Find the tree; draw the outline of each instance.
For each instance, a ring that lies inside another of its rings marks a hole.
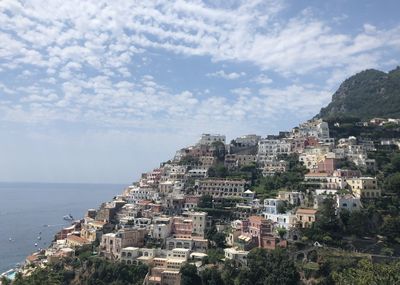
[[[225,158],[225,154],[226,150],[225,149],[225,144],[222,142],[218,141],[211,143],[211,148],[213,152],[213,156],[216,157],[219,162],[223,162]]]
[[[329,198],[324,199],[322,205],[317,213],[316,218],[315,227],[319,230],[323,232],[327,232],[333,234],[337,234],[340,230],[339,223],[338,219],[336,215],[336,204],[335,200],[331,197],[327,197]]]
[[[252,284],[277,285],[296,284],[299,279],[299,275],[293,262],[285,251],[281,249],[277,249],[270,252],[261,248],[256,248],[249,253],[248,258],[248,268],[249,272],[247,275]]]
[[[222,277],[224,285],[234,285],[235,282],[234,282],[239,273],[239,269],[235,266],[235,262],[231,260],[227,259],[226,261],[225,259],[224,265],[222,269],[221,277]]]
[[[212,238],[212,240],[217,248],[225,248],[226,246],[226,238],[225,234],[221,232],[217,232]]]
[[[396,216],[397,217],[388,217],[385,219],[383,224],[380,230],[381,234],[387,237],[390,242],[393,242],[400,238],[400,217]]]
[[[220,273],[217,268],[213,267],[211,268],[207,268],[201,273],[202,285],[222,285],[224,284]]]
[[[368,260],[361,260],[356,268],[348,268],[341,272],[333,272],[333,279],[336,284],[347,285],[353,285],[376,284],[400,284],[400,262],[393,263],[387,264],[382,264],[378,263],[374,264]]]
[[[192,264],[186,264],[182,266],[180,270],[181,276],[181,285],[200,285],[202,284],[200,276],[198,275],[196,266]]]
[[[283,201],[283,203],[279,203],[277,207],[277,211],[279,214],[283,214],[287,212],[290,208],[288,205],[288,202],[287,201]]]
[[[0,284],[6,285],[10,285],[11,284],[11,280],[7,278],[4,276],[3,275],[0,279]]]
[[[400,172],[400,153],[397,153],[393,155],[391,159],[391,167],[393,172]]]
[[[277,230],[277,232],[281,239],[283,239],[283,238],[287,232],[286,228],[282,227],[279,227]]]
[[[362,211],[353,211],[350,215],[348,220],[348,224],[347,231],[351,234],[353,234],[357,236],[362,236],[368,234],[367,224],[366,224],[368,217],[367,213],[365,211],[361,210]]]
[[[397,173],[390,175],[386,180],[386,190],[397,194],[400,195],[400,172],[397,172]]]
[[[228,169],[222,164],[216,164],[218,165],[209,168],[207,173],[209,177],[215,177],[224,178],[226,177],[228,173]]]
[[[199,200],[198,207],[203,208],[212,208],[213,204],[213,197],[211,195],[205,194],[207,195],[202,195]]]

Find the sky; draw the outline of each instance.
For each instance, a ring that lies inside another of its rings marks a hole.
[[[0,0],[0,181],[129,183],[136,180],[140,174],[173,157],[176,150],[195,143],[202,133],[222,133],[229,140],[242,135],[255,133],[263,136],[287,130],[312,117],[329,102],[333,93],[344,79],[369,67],[388,71],[400,64],[400,1],[340,0],[331,1],[239,0],[176,1],[84,0]]]

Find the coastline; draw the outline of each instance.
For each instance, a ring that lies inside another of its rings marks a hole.
[[[63,220],[63,216],[70,213],[77,217],[81,217],[89,207],[100,204],[105,200],[109,199],[121,192],[125,185],[121,184],[55,183],[0,182],[0,190],[2,197],[0,204],[0,222],[2,226],[0,233],[4,240],[0,244],[0,274],[6,273],[10,270],[18,270],[19,266],[25,262],[26,257],[33,253],[37,252],[39,247],[45,249],[49,247],[57,232],[72,223]],[[41,233],[41,241],[38,240],[39,233]],[[38,248],[33,247],[35,243],[38,243]]]

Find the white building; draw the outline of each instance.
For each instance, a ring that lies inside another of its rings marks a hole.
[[[140,255],[138,247],[127,247],[122,249],[121,250],[120,261],[125,264],[131,265],[132,264],[136,264],[136,260],[139,256]]]
[[[305,198],[305,197],[304,193],[300,192],[292,191],[291,192],[287,191],[280,191],[278,195],[278,198],[281,200],[287,201],[292,205],[301,205],[303,202]]]
[[[272,199],[265,199],[264,202],[264,212],[270,214],[276,214],[279,212],[279,208],[284,206],[284,201],[279,199],[274,199],[270,198]]]
[[[264,138],[259,141],[258,146],[258,156],[270,155],[275,156],[285,154],[290,154],[291,152],[291,142],[285,139],[272,139]]]
[[[170,217],[157,217],[153,219],[153,222],[151,230],[151,234],[152,238],[159,239],[166,239],[171,233],[172,222],[172,218]]]
[[[240,250],[233,248],[226,248],[224,249],[225,255],[225,259],[233,260],[236,263],[238,263],[242,265],[247,265],[247,256],[249,252],[248,251]]]
[[[225,135],[215,134],[202,134],[202,135],[198,143],[198,145],[210,145],[215,142],[222,142],[224,145],[226,142],[226,137]]]
[[[290,212],[279,214],[273,214],[264,212],[262,215],[262,216],[266,217],[264,218],[271,221],[276,225],[274,226],[283,227],[289,229],[294,226],[295,226],[297,220],[295,215],[290,213]]]
[[[256,146],[261,138],[260,136],[253,134],[249,135],[246,135],[239,137],[235,139],[236,145],[240,147],[247,147]]]
[[[187,211],[182,214],[182,216],[189,218],[192,222],[193,227],[192,228],[192,234],[196,236],[204,237],[207,224],[207,214],[208,213],[204,212]]]
[[[210,195],[216,198],[221,198],[228,197],[226,198],[237,197],[242,197],[242,195],[245,190],[246,182],[245,180],[223,179],[207,179],[203,180],[198,180],[194,183],[197,187],[197,194],[202,195]]]
[[[264,167],[262,169],[262,174],[264,177],[268,176],[272,176],[277,173],[281,173],[286,172],[287,168],[287,162],[283,160],[277,161],[279,160],[273,160],[271,161],[267,161],[264,163]]]
[[[343,209],[347,210],[351,212],[356,210],[360,210],[362,206],[360,199],[360,198],[354,196],[349,194],[345,195],[337,195],[336,200],[337,207],[338,211],[342,210]]]
[[[328,123],[325,122],[320,119],[318,120],[311,120],[299,125],[299,127],[293,129],[292,132],[295,137],[314,137],[320,139],[324,139],[329,138],[329,128]]]
[[[176,259],[183,260],[187,261],[189,259],[190,255],[190,249],[180,248],[176,248],[169,251],[168,250],[167,257],[170,259]]]
[[[133,186],[129,186],[129,190],[128,194],[126,198],[128,203],[132,204],[136,204],[137,203],[141,200],[151,200],[158,201],[159,199],[159,194],[157,190],[151,187],[145,187],[137,186],[131,185]]]
[[[189,170],[188,175],[189,177],[194,178],[206,178],[207,176],[208,170],[206,169],[200,168],[197,168]]]

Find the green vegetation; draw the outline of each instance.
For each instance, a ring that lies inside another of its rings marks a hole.
[[[250,182],[252,186],[254,183],[261,175],[260,171],[255,163],[243,166],[239,169],[229,169],[224,166],[223,162],[219,162],[219,163],[212,167],[208,169],[208,176],[214,178],[221,178],[240,179],[244,179]]]
[[[210,242],[213,247],[220,248],[224,248],[226,247],[225,234],[221,232],[218,232],[215,225],[214,224],[211,228],[206,231],[206,238],[209,239]]]
[[[201,208],[212,208],[213,206],[213,197],[210,195],[205,195],[201,196],[199,201],[198,203],[198,207]]]
[[[333,272],[333,279],[336,284],[345,285],[353,285],[376,284],[400,284],[400,262],[387,264],[374,264],[368,260],[361,260],[356,267],[352,268],[352,267],[347,268],[341,272]]]
[[[73,285],[77,284],[98,285],[104,285],[108,284],[117,285],[138,285],[143,283],[144,278],[148,271],[147,265],[140,265],[136,266],[130,265],[125,265],[121,263],[112,263],[99,258],[91,258],[83,260],[76,258],[72,259],[66,259],[61,262],[53,264],[50,264],[44,268],[37,268],[30,276],[22,277],[19,273],[13,283],[15,285],[41,285],[46,284],[59,285]]]
[[[302,183],[304,179],[304,174],[307,173],[307,169],[299,162],[297,154],[290,154],[292,155],[278,157],[279,159],[287,161],[288,165],[287,171],[283,173],[277,173],[272,176],[263,177],[259,176],[251,190],[256,192],[259,197],[266,198],[271,198],[276,196],[279,190],[304,190],[304,187]]]
[[[260,248],[256,248],[251,251],[248,256],[248,267],[239,267],[231,261],[227,260],[221,270],[216,267],[207,268],[199,275],[195,266],[188,264],[182,267],[181,271],[182,275],[182,279],[181,284],[185,284],[230,285],[238,284],[261,285],[276,285],[297,284],[300,278],[294,263],[290,259],[286,251],[280,250],[269,251]]]
[[[327,107],[322,108],[318,116],[326,119],[338,117],[357,117],[361,119],[369,119],[375,117],[400,117],[400,69],[398,66],[396,69],[388,73],[372,69],[361,72],[351,77],[344,81],[332,97],[332,101]]]
[[[181,276],[181,285],[201,285],[201,279],[199,275],[198,274],[196,266],[191,264],[184,264],[180,270]]]
[[[273,251],[269,251],[259,248],[258,248],[251,251],[248,256],[248,269],[241,269],[241,274],[244,270],[245,274],[239,275],[240,284],[246,283],[255,284],[295,284],[299,279],[299,275],[295,266],[285,251],[278,249]]]
[[[178,164],[181,165],[197,166],[201,164],[198,157],[194,157],[194,156],[187,155],[180,160]]]

